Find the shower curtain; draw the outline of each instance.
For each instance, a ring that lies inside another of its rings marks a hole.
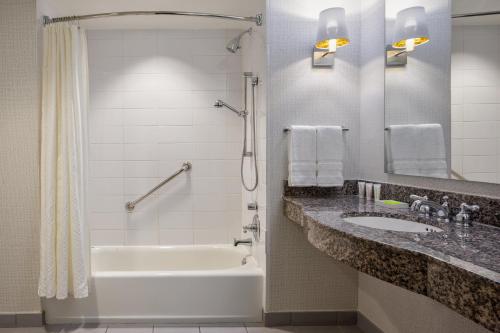
[[[86,154],[85,144],[86,136],[86,116],[88,97],[88,68],[86,35],[84,30],[75,25],[64,23],[55,23],[44,28],[44,44],[42,82],[41,193],[41,231],[40,272],[38,294],[42,297],[64,299],[70,296],[81,298],[88,296],[88,251],[85,221],[85,206]]]

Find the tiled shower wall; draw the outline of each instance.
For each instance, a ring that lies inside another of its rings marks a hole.
[[[500,26],[453,26],[452,53],[452,168],[468,180],[500,183],[500,30]]]
[[[219,98],[239,106],[241,102],[241,55],[227,53],[225,43],[236,35],[238,31],[145,30],[141,31],[89,31],[90,87],[89,138],[89,215],[92,245],[162,245],[224,243],[241,234],[241,204],[240,165],[242,121],[231,112],[213,107],[214,101]],[[187,159],[194,165],[191,171],[178,177],[157,193],[138,205],[133,213],[126,213],[125,202],[137,198],[178,169]]]

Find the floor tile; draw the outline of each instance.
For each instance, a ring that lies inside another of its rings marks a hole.
[[[245,327],[231,327],[224,326],[220,327],[200,327],[200,332],[203,333],[247,333],[247,331]]]
[[[292,327],[284,326],[282,327],[247,327],[247,329],[248,333],[294,333],[298,332],[298,328],[296,327]]]
[[[46,326],[46,332],[49,333],[106,333],[107,326],[103,325],[93,325],[87,324],[89,325],[50,325]]]
[[[293,332],[296,333],[362,333],[362,332],[358,327],[354,326],[298,326],[296,331]]]
[[[270,328],[266,327],[247,327],[248,333],[363,333],[355,326],[286,326],[282,327],[274,327]]]
[[[110,325],[107,330],[106,333],[153,333],[153,326],[145,325]]]
[[[154,333],[199,333],[199,327],[167,327],[155,326],[154,329]]]
[[[18,328],[0,328],[0,333],[46,333],[46,332],[45,328],[41,327],[20,327]]]

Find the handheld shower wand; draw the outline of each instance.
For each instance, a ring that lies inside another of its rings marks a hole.
[[[217,100],[214,104],[214,107],[218,108],[222,108],[224,107],[235,113],[244,120],[243,139],[243,146],[241,160],[240,174],[243,187],[248,191],[252,192],[257,188],[259,179],[258,178],[257,158],[256,147],[256,118],[255,95],[255,88],[258,84],[258,77],[254,76],[252,72],[244,72],[244,106],[243,110],[239,110],[221,100]],[[247,124],[249,115],[248,108],[247,93],[248,95],[248,82],[250,79],[252,87],[251,94],[252,98],[251,113],[251,120],[252,144],[253,152],[248,150],[248,133],[247,135],[248,128]],[[255,179],[252,184],[248,185],[244,177],[244,162],[246,157],[253,159],[253,170],[255,174]]]

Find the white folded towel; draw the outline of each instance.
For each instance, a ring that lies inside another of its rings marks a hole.
[[[338,126],[316,126],[317,142],[317,183],[320,187],[343,186],[344,182],[343,170],[344,150],[344,145],[342,127]]]
[[[387,169],[392,173],[396,174],[413,175],[419,175],[418,162],[419,157],[417,143],[418,145],[416,125],[393,125],[389,127],[388,139],[389,137],[389,147],[388,165]]]
[[[393,125],[389,127],[388,139],[389,143],[387,161],[387,171],[391,173],[407,175],[435,177],[447,178],[448,173],[447,169],[446,154],[443,131],[440,124],[422,124],[418,125]]]
[[[291,130],[288,136],[288,152],[289,160],[288,167],[289,171],[288,182],[289,186],[305,187],[306,186],[316,186],[317,182],[316,177],[316,129],[312,126],[291,126]]]
[[[446,151],[444,137],[444,133],[441,124],[422,124],[417,126],[417,134],[420,139],[418,143],[419,159],[418,168],[421,176],[444,178],[448,178],[448,167],[446,157]]]

